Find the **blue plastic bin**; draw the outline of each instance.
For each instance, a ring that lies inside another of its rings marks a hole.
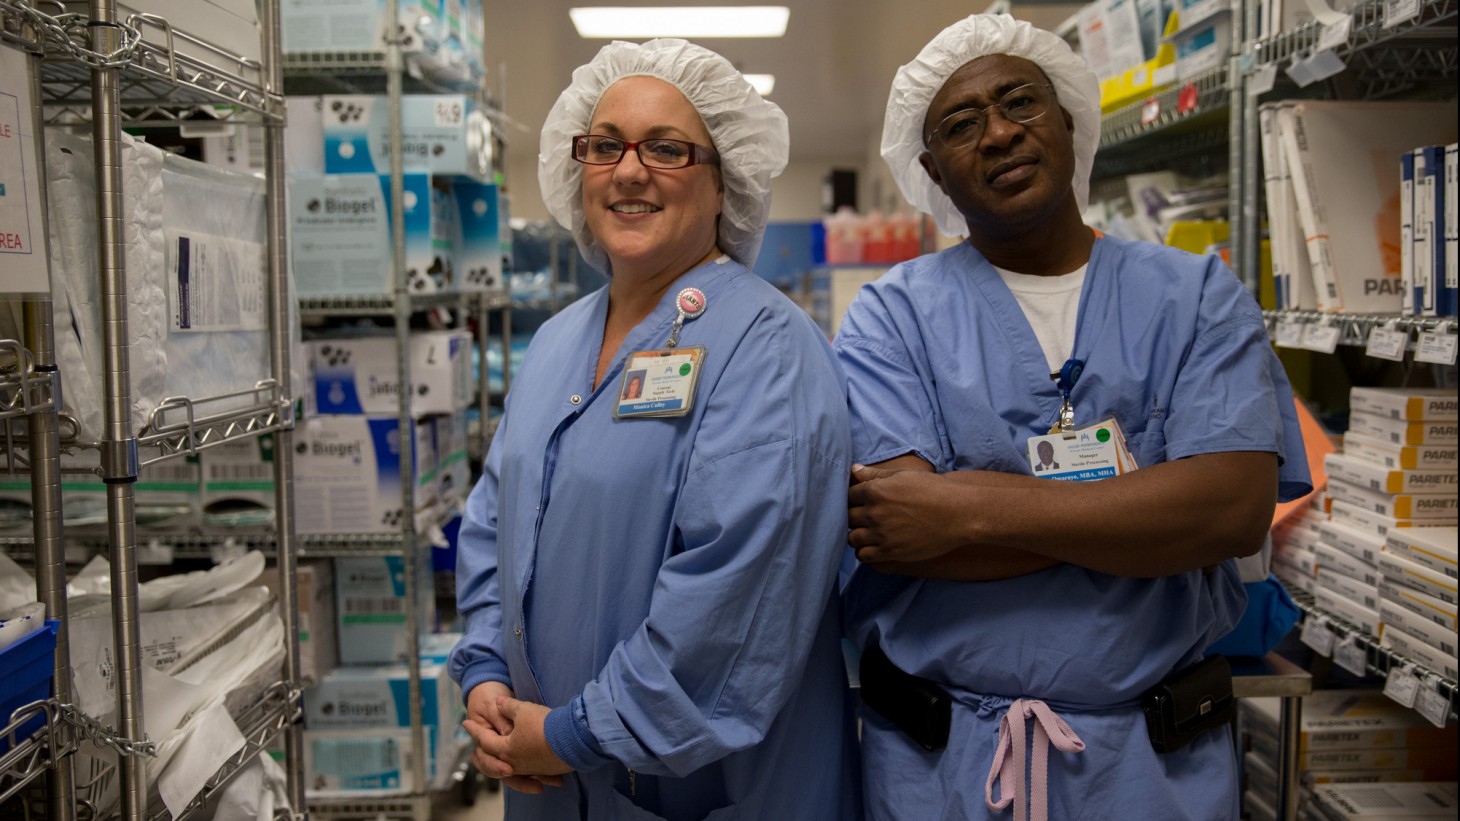
[[[54,658],[59,622],[47,619],[42,628],[0,651],[0,728],[8,727],[13,711],[27,704],[49,698],[54,671]],[[39,714],[21,726],[19,737],[26,737],[42,726],[45,720],[44,714]],[[0,738],[0,755],[9,751],[10,744],[8,735]]]

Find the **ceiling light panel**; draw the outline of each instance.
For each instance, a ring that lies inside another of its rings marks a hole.
[[[586,7],[570,8],[569,15],[581,37],[588,38],[618,38],[639,39],[657,37],[711,38],[774,37],[784,36],[789,17],[789,8],[784,6],[721,7]]]

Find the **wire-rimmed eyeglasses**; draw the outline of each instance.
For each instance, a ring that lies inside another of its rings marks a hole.
[[[1055,93],[1051,84],[1031,83],[1010,90],[997,103],[981,109],[964,109],[948,115],[925,137],[924,144],[929,148],[935,137],[948,148],[957,149],[969,146],[979,141],[985,132],[991,113],[996,110],[1010,122],[1023,124],[1037,119],[1045,114],[1054,103]]]
[[[719,164],[719,157],[715,149],[685,141],[665,138],[655,138],[636,142],[632,142],[609,136],[588,134],[573,137],[572,154],[574,160],[588,165],[615,165],[620,162],[627,151],[633,149],[642,165],[657,169],[680,169],[699,164]]]

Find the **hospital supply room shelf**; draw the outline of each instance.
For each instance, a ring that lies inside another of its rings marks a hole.
[[[46,15],[31,4],[0,0],[0,12],[9,20],[29,22],[39,33],[38,39],[46,55],[41,74],[47,122],[86,122],[91,118],[91,68],[101,63],[118,69],[120,113],[131,124],[175,123],[188,117],[197,107],[207,107],[215,119],[243,122],[283,121],[283,97],[265,90],[262,62],[221,48],[207,40],[170,26],[165,18],[149,14],[133,14],[118,21],[119,36],[116,50],[104,55],[91,50],[88,20],[81,14]]]
[[[1330,313],[1315,311],[1288,311],[1264,310],[1263,315],[1268,327],[1270,339],[1287,348],[1280,339],[1279,327],[1288,324],[1300,326],[1323,325],[1338,326],[1339,332],[1338,345],[1363,347],[1367,344],[1371,333],[1375,328],[1390,328],[1409,334],[1408,350],[1414,351],[1418,333],[1443,332],[1453,335],[1460,329],[1460,322],[1454,317]]]
[[[328,316],[384,316],[394,314],[396,310],[396,297],[391,294],[374,295],[310,296],[299,298],[300,311],[305,314]],[[408,295],[408,310],[414,313],[440,308],[453,308],[459,306],[468,295],[459,292]],[[496,310],[509,306],[510,298],[505,292],[492,292],[487,295],[487,310]]]
[[[1287,585],[1288,592],[1302,611],[1304,621],[1320,619],[1334,635],[1334,647],[1348,643],[1362,649],[1366,673],[1387,679],[1391,671],[1403,667],[1408,668],[1420,675],[1448,705],[1448,717],[1451,722],[1460,719],[1456,698],[1458,686],[1456,681],[1394,651],[1381,647],[1378,639],[1342,617],[1321,609],[1311,594]]]
[[[41,372],[36,370],[31,353],[15,340],[0,339],[0,421],[25,416],[29,414],[54,410],[54,398],[57,393],[54,372]]]
[[[1413,18],[1391,23],[1387,17],[1405,5],[1377,0],[1368,0],[1351,9],[1348,35],[1329,44],[1325,39],[1325,26],[1316,20],[1253,44],[1252,60],[1243,62],[1250,73],[1272,66],[1284,65],[1296,56],[1310,54],[1323,43],[1355,71],[1350,72],[1361,85],[1360,96],[1368,99],[1416,84],[1454,76],[1457,45],[1455,27],[1460,0],[1415,0]]]
[[[1159,133],[1164,138],[1181,131],[1214,125],[1225,133],[1225,114],[1230,97],[1227,81],[1228,67],[1222,64],[1106,114],[1101,117],[1100,148],[1104,152]]]
[[[58,749],[56,729],[58,721],[54,704],[47,700],[24,705],[9,716],[0,717],[10,723],[0,728],[0,745],[7,749],[0,756],[0,806],[49,769],[55,756],[52,752]],[[39,716],[44,720],[34,730],[24,727]]]
[[[38,595],[62,625],[56,655],[55,700],[46,742],[48,785],[44,817],[68,821],[91,785],[77,785],[70,755],[75,738],[87,738],[115,752],[109,789],[120,796],[120,815],[130,821],[171,816],[147,805],[146,757],[154,752],[144,733],[137,576],[139,550],[134,481],[142,467],[192,454],[228,441],[272,432],[285,443],[284,458],[276,461],[276,484],[284,486],[292,472],[288,446],[293,420],[288,392],[276,381],[289,371],[282,139],[284,104],[278,72],[278,1],[258,3],[261,59],[247,57],[180,29],[158,15],[120,13],[114,0],[92,0],[85,14],[69,14],[61,4],[0,0],[0,39],[32,55],[26,79],[34,91],[35,126],[87,125],[92,137],[96,179],[107,180],[96,201],[96,268],[101,287],[101,363],[108,377],[102,403],[109,415],[100,442],[81,442],[76,423],[55,412],[38,425],[36,407],[59,399],[59,389],[48,387],[50,360],[41,379],[23,364],[0,379],[6,417],[29,411],[31,426],[24,434],[7,418],[2,445],[9,469],[28,471],[38,499],[33,512]],[[268,130],[265,173],[268,358],[270,379],[219,396],[167,398],[152,410],[142,431],[129,431],[125,418],[131,399],[126,268],[120,147],[121,127],[176,126],[203,113],[211,121],[261,126]],[[118,702],[115,727],[104,727],[69,704],[69,666],[57,448],[88,452],[88,444],[98,463],[75,468],[107,479],[106,537],[113,574],[112,615],[117,624],[112,671]],[[303,808],[302,758],[297,725],[301,707],[297,685],[297,594],[293,569],[292,504],[279,504],[281,617],[285,649],[282,679],[238,721],[248,743],[210,781],[201,798],[183,816],[201,817],[205,799],[282,733],[286,734],[284,767],[293,806]],[[55,355],[48,302],[35,319],[26,303],[27,341],[38,327],[48,357]],[[20,739],[0,762],[40,765]]]

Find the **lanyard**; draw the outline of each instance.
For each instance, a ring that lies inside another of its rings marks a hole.
[[[1058,419],[1048,433],[1065,433],[1073,431],[1075,426],[1074,412],[1071,400],[1071,394],[1083,371],[1085,364],[1083,360],[1071,358],[1062,365],[1056,380],[1057,387],[1061,396],[1061,405]]]

